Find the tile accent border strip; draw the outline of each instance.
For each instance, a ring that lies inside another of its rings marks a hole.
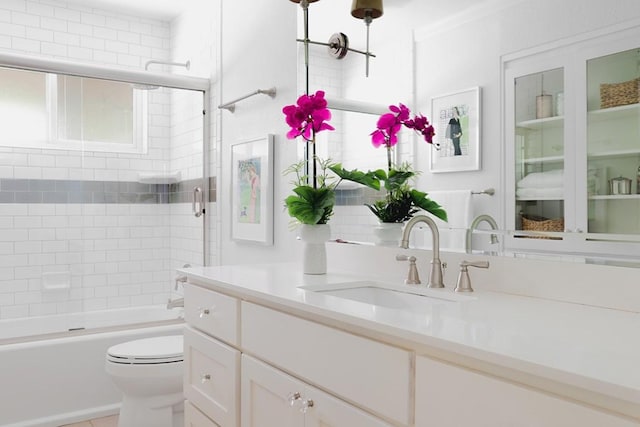
[[[144,184],[137,182],[102,181],[62,180],[12,179],[2,178],[0,182],[0,203],[33,203],[72,204],[82,203],[89,204],[154,204],[177,203],[191,203],[192,188],[203,184],[201,179],[188,180],[173,184]],[[216,202],[216,177],[209,177],[210,190],[209,202]]]

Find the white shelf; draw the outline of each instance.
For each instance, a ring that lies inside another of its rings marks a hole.
[[[521,198],[517,197],[515,201],[564,201],[564,198],[552,197],[531,197]]]
[[[631,194],[627,195],[597,195],[589,196],[590,201],[591,200],[640,200],[640,194]]]
[[[588,114],[589,123],[597,122],[602,121],[609,121],[613,119],[624,119],[632,117],[637,117],[640,112],[640,104],[630,104],[621,106],[608,108],[589,111]]]
[[[588,154],[588,158],[591,159],[607,158],[624,157],[636,155],[640,155],[640,149],[629,149],[627,150],[617,150],[607,151],[596,153],[592,153]]]
[[[563,126],[564,122],[564,116],[554,116],[548,118],[528,120],[519,122],[516,123],[516,127],[525,129],[534,130],[539,130],[545,128],[558,128]]]
[[[562,155],[558,155],[560,156],[549,156],[543,157],[527,158],[523,158],[522,160],[523,162],[528,164],[539,163],[560,163],[564,161],[564,156]]]

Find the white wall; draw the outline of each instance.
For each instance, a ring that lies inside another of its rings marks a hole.
[[[225,102],[246,95],[258,89],[277,88],[277,95],[275,99],[262,95],[252,97],[238,103],[235,112],[220,111],[220,133],[218,141],[221,151],[221,161],[218,171],[221,191],[218,195],[220,214],[219,240],[221,245],[220,260],[222,264],[254,263],[294,259],[299,251],[294,232],[288,230],[289,217],[283,210],[283,200],[290,192],[289,178],[282,177],[281,172],[296,160],[296,143],[285,138],[287,130],[281,110],[283,106],[294,103],[299,95],[297,85],[296,40],[296,14],[302,13],[298,5],[287,1],[253,2],[248,14],[246,3],[231,0],[224,0],[222,6],[221,80],[220,101]],[[274,133],[274,246],[264,246],[243,242],[231,240],[231,182],[231,145],[265,136]]]

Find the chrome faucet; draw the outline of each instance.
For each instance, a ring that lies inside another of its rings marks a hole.
[[[432,234],[432,243],[433,257],[431,263],[431,270],[427,287],[432,288],[444,288],[443,279],[442,264],[439,258],[439,232],[437,226],[433,220],[427,216],[423,215],[418,215],[408,221],[404,228],[400,247],[408,250],[409,244],[409,239],[412,229],[417,223],[422,222],[428,225]]]
[[[471,223],[466,233],[466,239],[465,243],[466,253],[472,253],[472,234],[473,232],[481,222],[487,222],[491,226],[492,230],[498,230],[498,226],[494,218],[489,215],[484,214],[476,217]],[[498,239],[496,234],[492,233],[490,236],[490,244],[498,244]]]
[[[171,300],[170,298],[168,301],[166,308],[169,309],[180,307],[184,307],[184,298],[178,298]]]

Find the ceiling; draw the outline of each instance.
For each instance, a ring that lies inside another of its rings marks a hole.
[[[66,0],[68,4],[74,4],[111,11],[115,11],[138,16],[142,15],[151,18],[169,21],[179,15],[185,10],[192,7],[197,7],[197,4],[208,0]],[[414,0],[384,0],[384,8],[404,7]],[[343,2],[350,0],[339,0]]]
[[[115,11],[138,16],[142,15],[150,18],[168,21],[179,15],[188,8],[196,5],[205,0],[67,0],[67,4],[76,4],[85,7],[91,7],[111,11]]]

